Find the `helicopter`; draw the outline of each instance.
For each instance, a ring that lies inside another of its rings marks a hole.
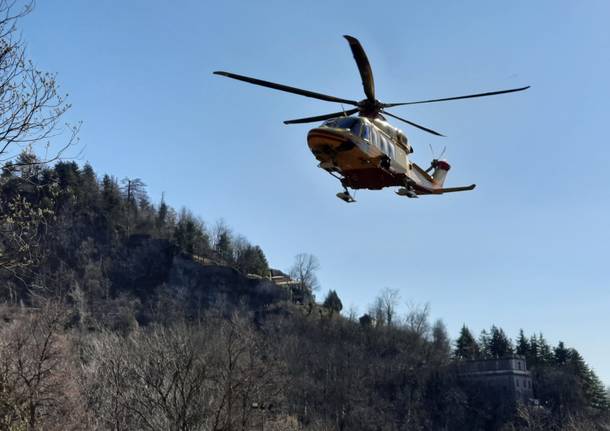
[[[355,37],[344,35],[349,45],[361,77],[365,98],[359,101],[342,98],[223,71],[215,71],[214,74],[277,90],[326,101],[355,106],[351,109],[317,116],[284,121],[285,124],[298,124],[324,121],[321,125],[309,131],[307,137],[308,147],[319,162],[318,166],[339,180],[344,189],[335,196],[346,202],[356,202],[349,190],[362,189],[378,190],[388,187],[399,187],[396,194],[416,199],[419,195],[432,195],[473,190],[475,185],[444,188],[444,183],[451,165],[443,159],[434,156],[429,167],[425,170],[408,159],[413,150],[404,132],[388,123],[385,117],[391,117],[419,129],[437,136],[445,136],[438,132],[388,112],[386,108],[490,96],[523,91],[530,86],[453,97],[394,103],[383,103],[376,99],[373,74],[369,61],[361,44]]]

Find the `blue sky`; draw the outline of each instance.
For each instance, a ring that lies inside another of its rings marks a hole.
[[[83,122],[81,137],[82,161],[89,160],[98,172],[143,178],[154,201],[164,192],[170,205],[187,207],[211,223],[220,218],[264,249],[273,267],[289,269],[295,254],[306,251],[319,257],[322,292],[335,288],[345,304],[363,312],[384,286],[400,290],[404,312],[408,302],[431,304],[433,318],[443,318],[454,338],[463,322],[476,332],[495,323],[514,337],[521,327],[528,333],[541,331],[552,344],[560,340],[578,349],[606,383],[610,383],[609,197],[607,169],[610,159],[607,137],[610,77],[610,3],[605,1],[421,2],[393,1],[374,8],[368,2],[298,2],[106,1],[39,1],[34,12],[22,21],[21,30],[31,56],[40,68],[58,73],[58,79],[73,105],[67,119]],[[405,126],[418,164],[429,164],[429,143],[439,151],[445,145],[452,166],[447,185],[478,184],[474,192],[410,200],[396,196],[391,190],[357,192],[357,204],[348,205],[333,196],[340,188],[336,180],[319,169],[306,144],[307,125],[285,126],[283,120],[338,111],[340,106],[254,86],[212,75],[213,70],[225,70],[347,98],[363,98],[360,79],[343,33],[360,39],[373,66],[378,99],[390,102],[442,97],[530,85],[528,92],[489,98],[396,108],[393,112],[448,135],[442,139]]]

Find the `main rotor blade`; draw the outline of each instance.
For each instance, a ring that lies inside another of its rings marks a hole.
[[[363,47],[357,39],[348,35],[344,35],[350,46],[354,58],[357,64],[361,77],[365,95],[367,96],[368,100],[373,101],[375,100],[375,89],[373,75],[371,67]]]
[[[483,97],[515,92],[523,91],[531,87],[529,86],[505,90],[490,92],[474,94],[462,96],[452,97],[446,98],[425,100],[419,101],[400,103],[389,103],[383,104],[383,107],[391,107],[407,105],[419,104],[437,102],[454,100],[472,98]]]
[[[246,82],[274,89],[317,99],[333,102],[354,105],[358,105],[357,101],[339,98],[332,96],[292,87],[267,81],[222,71],[215,71],[214,74],[223,76]]]
[[[445,136],[433,130],[417,124],[395,115],[388,112],[384,110],[384,111],[381,112],[385,115],[389,115],[389,116],[404,122],[410,125],[420,129],[427,132],[435,135],[444,137]]]
[[[284,121],[284,124],[297,124],[314,122],[323,121],[332,118],[344,116],[349,116],[359,111],[358,107],[347,111],[342,111],[318,116],[298,119]]]

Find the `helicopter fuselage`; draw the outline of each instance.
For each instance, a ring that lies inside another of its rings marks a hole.
[[[340,175],[343,186],[355,189],[381,189],[385,187],[402,186],[409,182],[410,172],[414,170],[414,164],[409,161],[408,155],[412,150],[403,132],[380,119],[371,119],[364,117],[339,117],[327,121],[320,126],[309,131],[308,136],[308,145],[314,155],[320,163],[320,167],[335,175]],[[433,178],[424,173],[423,179],[431,188],[434,184]]]
[[[364,188],[371,189],[379,189],[387,187],[404,185],[404,179],[408,173],[410,165],[408,154],[410,150],[406,137],[402,132],[383,121],[377,119],[373,120],[363,117],[340,117],[326,121],[321,126],[311,130],[308,134],[308,144],[312,152],[320,163],[320,167],[331,173],[342,175],[342,182],[344,186],[356,189]]]
[[[475,185],[444,190],[443,185],[450,166],[445,160],[433,160],[430,169],[426,171],[410,161],[408,155],[413,152],[404,133],[380,118],[354,117],[339,117],[327,120],[320,126],[309,131],[308,136],[308,146],[319,162],[319,167],[340,179],[344,188],[377,190],[387,187],[403,187],[402,191],[406,194],[439,194],[456,191],[471,190]],[[433,169],[432,175],[427,173]]]

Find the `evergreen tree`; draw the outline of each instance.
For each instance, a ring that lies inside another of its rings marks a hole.
[[[565,365],[567,362],[569,358],[569,350],[567,349],[562,341],[560,341],[557,346],[554,350],[554,363],[558,365]]]
[[[223,231],[218,235],[218,240],[215,247],[217,253],[224,259],[228,262],[233,262],[233,258],[234,256],[232,240],[231,235],[229,231]]]
[[[129,205],[137,210],[137,206],[139,201],[147,194],[145,189],[146,185],[140,178],[131,179],[126,177],[122,181],[123,185],[122,190],[124,197],[128,205]]]
[[[65,190],[69,188],[76,189],[80,184],[80,170],[77,163],[73,162],[60,162],[55,165],[55,171],[57,175],[59,185],[61,189]]]
[[[180,214],[180,216],[174,232],[174,236],[177,243],[181,250],[188,254],[202,256],[209,247],[209,238],[202,221],[194,217],[190,211],[183,209]]]
[[[102,180],[102,196],[104,205],[107,212],[112,213],[119,209],[120,203],[120,194],[118,186],[115,179],[105,174]]]
[[[516,352],[518,355],[527,356],[530,350],[530,346],[528,340],[524,334],[524,333],[523,329],[520,329],[516,347]]]
[[[122,202],[119,188],[115,179],[105,174],[102,180],[102,199],[103,213],[106,221],[107,233],[112,236],[122,229],[122,210],[121,212]]]
[[[331,315],[335,313],[340,313],[343,307],[342,303],[338,295],[335,290],[329,290],[329,291],[322,305],[331,312]]]
[[[591,370],[582,357],[576,349],[572,348],[568,350],[568,366],[581,382],[585,396],[590,407],[597,409],[606,411],[610,409],[610,401],[607,397],[606,391],[602,383],[592,369]]]
[[[269,276],[269,267],[267,259],[261,247],[256,245],[251,248],[251,255],[252,255],[250,264],[252,271],[257,274],[263,276]]]
[[[551,348],[541,332],[538,337],[539,362],[543,364],[549,364],[553,362],[553,354]]]
[[[478,343],[479,347],[480,359],[486,359],[491,358],[490,343],[490,336],[484,328],[479,335]]]
[[[164,194],[162,194],[161,200],[157,214],[156,220],[155,224],[158,231],[162,234],[167,223],[168,213],[168,207],[164,199]]]
[[[472,334],[466,325],[464,324],[460,330],[460,334],[456,342],[456,347],[454,353],[455,358],[459,359],[470,360],[477,359],[480,355],[479,346],[477,342]]]
[[[36,180],[41,171],[41,162],[34,152],[29,149],[24,149],[18,156],[14,164],[14,168],[11,170],[12,174],[22,179]],[[0,94],[2,94],[1,90]],[[0,137],[0,141],[2,140]]]
[[[146,186],[140,178],[131,179],[126,177],[122,181],[123,185],[122,190],[125,203],[125,207],[127,227],[127,232],[128,236],[132,232],[134,221],[138,216],[139,204],[143,199],[147,201],[147,197],[145,187]]]
[[[259,246],[253,246],[249,244],[245,244],[235,250],[235,264],[238,270],[245,274],[254,274],[262,276],[267,276],[269,272],[268,263],[266,258],[262,250]]]
[[[451,345],[448,333],[444,323],[441,319],[437,319],[432,328],[432,342],[431,349],[432,355],[431,360],[438,365],[445,363],[449,360],[451,353]]]
[[[494,324],[491,328],[491,334],[489,344],[489,350],[490,356],[496,358],[500,358],[504,357],[513,353],[512,343],[501,328],[497,328]]]
[[[361,326],[365,328],[369,328],[372,327],[373,321],[372,317],[368,314],[364,314],[359,318],[359,322]]]
[[[91,165],[86,163],[81,171],[80,179],[80,183],[78,187],[78,197],[80,210],[87,211],[96,211],[99,204],[99,187],[97,177]]]
[[[540,349],[537,337],[534,335],[530,337],[529,344],[530,348],[529,349],[529,353],[526,357],[528,364],[533,365],[538,364],[540,359]]]

